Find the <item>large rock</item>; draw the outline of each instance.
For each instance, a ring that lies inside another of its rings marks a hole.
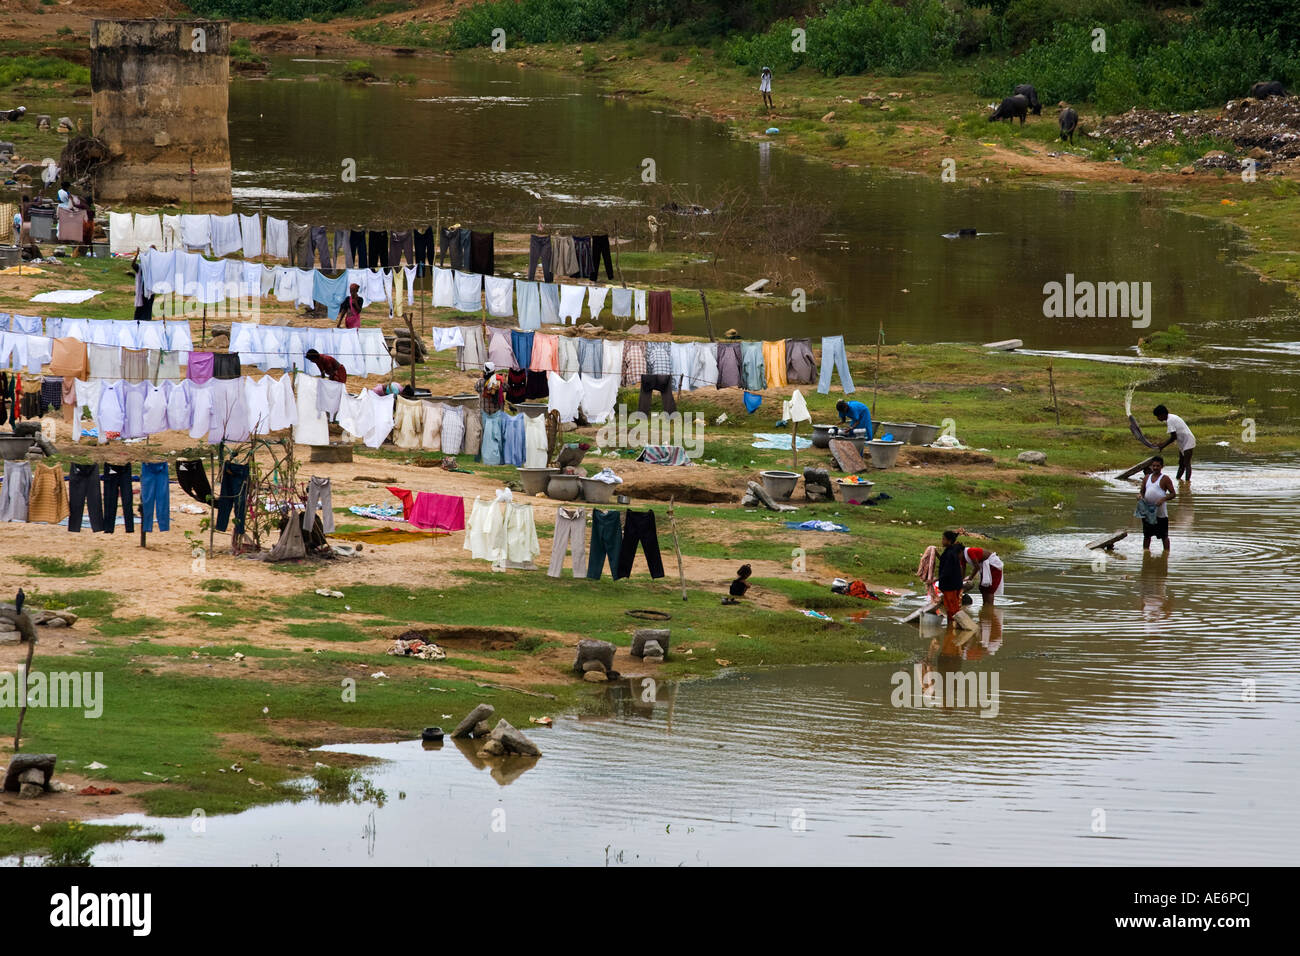
[[[1017,458],[1019,462],[1030,464],[1045,465],[1047,461],[1046,454],[1039,451],[1024,451],[1019,454]]]
[[[827,469],[810,467],[804,469],[804,488],[807,499],[813,501],[835,500],[834,488]]]
[[[660,656],[666,655],[669,645],[671,633],[669,629],[637,629],[634,633],[630,652],[633,657],[646,657],[646,644],[656,642],[660,649]]]
[[[594,683],[603,683],[608,681],[608,677],[605,671],[601,669],[602,670],[584,671],[582,677],[585,682]]]
[[[456,727],[450,735],[454,738],[470,737],[479,721],[485,721],[495,714],[495,708],[489,704],[483,703],[476,706]]]
[[[505,749],[507,753],[529,756],[541,756],[541,750],[521,732],[508,723],[505,719],[501,719],[490,734],[490,740],[498,741]]]
[[[48,790],[57,758],[56,754],[30,754],[20,753],[12,756],[5,774],[3,789],[7,792],[20,792],[20,779],[29,771],[39,771],[42,776],[42,787]]]
[[[614,645],[608,642],[588,639],[582,639],[578,643],[573,669],[574,673],[584,673],[583,665],[589,661],[599,661],[607,672],[613,670],[613,663],[615,651]]]

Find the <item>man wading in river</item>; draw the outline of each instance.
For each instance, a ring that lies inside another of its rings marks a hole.
[[[1182,418],[1169,412],[1166,406],[1159,404],[1153,411],[1154,416],[1166,426],[1170,436],[1164,442],[1157,446],[1157,450],[1162,450],[1176,440],[1179,451],[1179,460],[1176,478],[1190,483],[1192,475],[1192,457],[1196,442],[1194,436]]]
[[[1136,514],[1143,521],[1144,550],[1149,550],[1152,537],[1159,537],[1162,541],[1166,554],[1169,550],[1168,517],[1167,502],[1177,496],[1174,484],[1162,471],[1164,463],[1162,456],[1155,456],[1143,477]]]

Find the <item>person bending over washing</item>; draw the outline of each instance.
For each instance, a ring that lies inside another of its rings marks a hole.
[[[322,354],[313,348],[305,352],[305,358],[315,364],[320,371],[321,377],[340,383],[346,383],[347,376],[345,367],[331,356]]]
[[[1164,442],[1157,446],[1157,450],[1162,450],[1175,441],[1179,450],[1179,459],[1176,478],[1190,483],[1192,475],[1192,457],[1196,442],[1193,434],[1182,417],[1169,412],[1165,405],[1159,404],[1153,411],[1154,416],[1166,426],[1170,436]]]
[[[955,531],[947,530],[942,533],[938,565],[939,571],[937,583],[942,599],[949,626],[955,624],[956,615],[962,610],[962,603],[965,563],[963,549],[957,542],[958,536]]]
[[[1144,476],[1138,498],[1139,502],[1136,513],[1143,521],[1144,549],[1149,551],[1152,537],[1161,538],[1166,554],[1170,547],[1167,502],[1176,497],[1176,491],[1173,483],[1168,476],[1162,473],[1164,462],[1162,456],[1154,456]]]
[[[862,402],[841,400],[836,403],[836,409],[841,424],[847,423],[850,429],[865,429],[865,438],[870,440],[872,436],[873,426],[870,409]]]
[[[966,580],[973,581],[979,574],[979,589],[983,599],[983,606],[993,607],[996,597],[1002,593],[1003,583],[1003,565],[999,556],[994,552],[978,547],[964,549],[964,556],[972,566],[972,571]]]

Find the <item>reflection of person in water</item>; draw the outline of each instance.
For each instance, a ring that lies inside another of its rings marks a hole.
[[[960,674],[963,664],[963,645],[969,641],[975,632],[971,631],[958,632],[950,623],[942,638],[931,639],[926,659],[922,663],[922,673],[923,681],[926,674],[933,673],[933,680],[931,694],[947,708],[954,707],[954,701],[944,699],[947,685],[946,674]]]
[[[1142,614],[1144,621],[1153,624],[1171,617],[1173,609],[1173,597],[1169,593],[1167,587],[1168,560],[1165,553],[1155,555],[1144,551],[1141,569],[1138,580]]]
[[[978,640],[971,643],[965,648],[964,657],[967,662],[973,662],[996,653],[1001,645],[1003,638],[1002,610],[995,607],[989,602],[980,608],[978,615]]]

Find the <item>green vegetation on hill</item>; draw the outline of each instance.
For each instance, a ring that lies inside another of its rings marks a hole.
[[[978,93],[1000,97],[1020,82],[1034,82],[1043,102],[1095,103],[1103,112],[1119,112],[1134,106],[1176,110],[1214,104],[1246,93],[1251,83],[1263,79],[1300,81],[1300,5],[1282,0],[1211,0],[1199,9],[1139,0],[844,0],[815,5],[774,2],[748,5],[743,16],[724,0],[670,0],[638,5],[627,0],[491,0],[465,8],[451,21],[447,41],[456,48],[488,46],[501,29],[508,44],[569,43],[636,37],[662,45],[665,59],[680,45],[710,46],[725,60],[755,72],[766,65],[779,74],[807,70],[827,76],[870,74],[899,75],[915,71],[954,68],[972,61],[979,67]]]
[[[382,15],[412,8],[409,0],[188,0],[188,6],[196,16],[239,20],[276,21],[288,21],[308,19],[324,21],[341,16]]]

